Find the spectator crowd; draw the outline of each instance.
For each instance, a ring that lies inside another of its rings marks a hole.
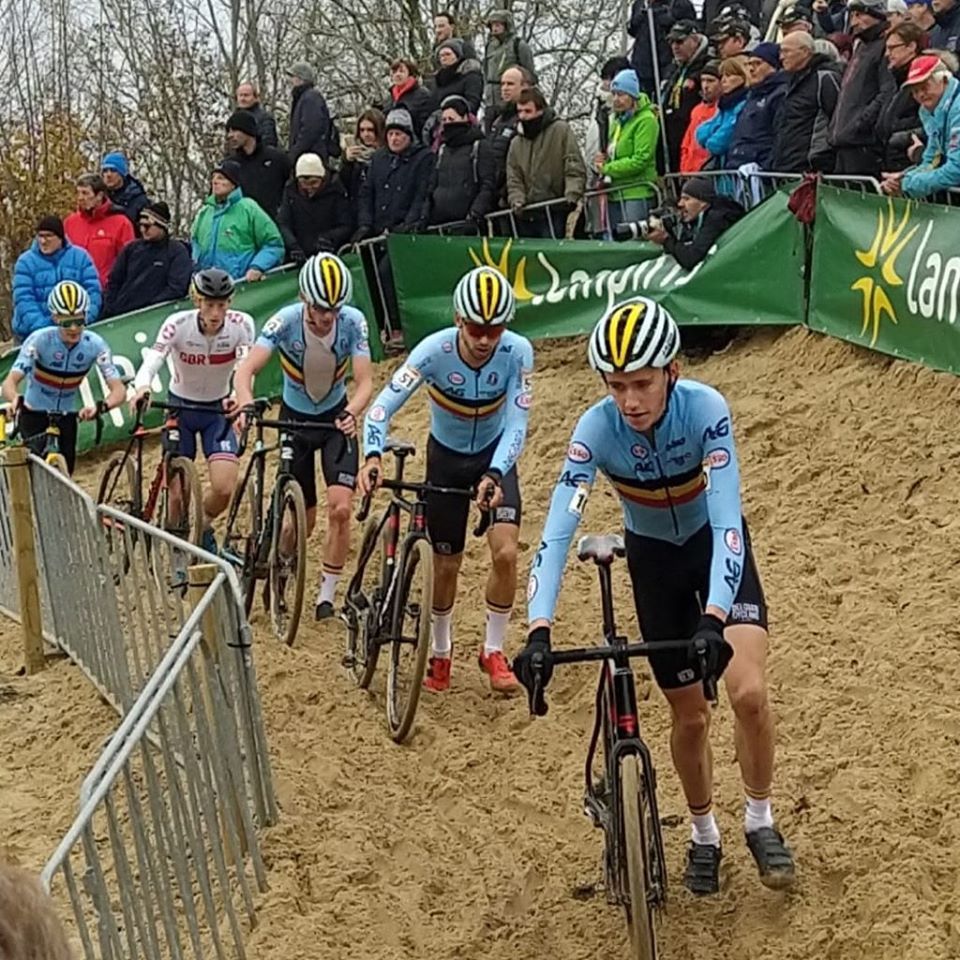
[[[224,128],[225,154],[211,168],[208,194],[194,218],[188,243],[174,236],[168,204],[150,194],[132,172],[130,158],[118,149],[104,155],[98,171],[77,178],[75,212],[42,216],[32,245],[15,264],[13,329],[18,340],[47,323],[46,298],[59,280],[76,279],[89,293],[93,321],[185,296],[195,269],[214,266],[252,282],[276,266],[387,233],[419,232],[442,226],[447,233],[507,232],[534,237],[592,236],[606,238],[651,214],[659,175],[671,171],[696,178],[680,202],[679,221],[704,219],[725,228],[743,213],[719,171],[834,174],[875,179],[884,193],[924,199],[960,185],[960,85],[956,77],[960,44],[960,0],[809,0],[780,11],[772,0],[705,1],[700,19],[690,0],[634,0],[626,30],[634,40],[629,55],[602,64],[593,116],[583,145],[538,85],[536,57],[505,9],[487,14],[483,51],[459,34],[452,14],[434,16],[434,44],[425,63],[401,55],[391,62],[386,95],[360,113],[352,130],[341,133],[309,63],[292,63],[286,145],[281,147],[276,120],[251,82],[240,83]],[[683,262],[691,257],[679,233],[657,226],[645,234]],[[386,290],[392,286],[388,261],[382,256],[378,270]]]

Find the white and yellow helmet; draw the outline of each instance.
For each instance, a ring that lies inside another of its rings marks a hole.
[[[48,311],[54,316],[81,317],[86,319],[90,306],[90,299],[86,290],[77,282],[70,280],[57,282],[49,295],[47,302]]]
[[[680,334],[676,323],[668,311],[656,302],[646,297],[636,297],[613,306],[598,322],[590,338],[588,350],[589,363],[594,369],[604,374],[632,372],[647,367],[664,368],[675,358],[680,348]]]
[[[497,270],[488,266],[480,266],[465,274],[458,283],[453,298],[455,313],[468,322],[492,326],[507,324],[513,319],[516,308],[516,302],[510,281]]]
[[[351,299],[353,288],[352,275],[342,260],[334,254],[326,253],[319,253],[308,259],[299,273],[299,288],[304,300],[310,305],[333,310],[338,309]]]

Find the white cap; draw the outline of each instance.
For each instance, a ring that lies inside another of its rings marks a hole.
[[[907,6],[904,0],[887,0],[886,10],[888,14],[899,14],[905,16],[907,12]]]
[[[326,169],[320,156],[314,153],[305,153],[300,156],[297,161],[295,171],[295,177],[325,177],[326,173]]]

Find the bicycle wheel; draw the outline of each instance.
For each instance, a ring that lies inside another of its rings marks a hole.
[[[169,462],[167,474],[167,488],[162,494],[158,517],[158,523],[160,528],[194,545],[200,545],[203,527],[202,488],[194,462],[184,457],[173,457]],[[176,517],[171,517],[171,488],[179,488],[180,508]]]
[[[346,649],[343,660],[361,689],[368,689],[376,669],[380,647],[373,634],[376,629],[384,587],[386,567],[385,542],[386,526],[381,527],[381,518],[369,517],[365,524],[358,557],[358,568],[348,587],[344,610],[347,633]]]
[[[305,501],[302,489],[296,480],[286,479],[277,501],[279,508],[273,515],[269,561],[269,599],[271,619],[276,637],[289,646],[293,645],[301,616],[305,583],[307,530]],[[286,522],[294,540],[292,551],[288,556],[281,549],[281,533]]]
[[[430,629],[433,594],[433,559],[431,547],[426,539],[418,539],[410,543],[404,553],[399,592],[396,602],[396,614],[393,626],[387,684],[387,719],[391,737],[397,742],[402,742],[412,728],[417,708],[430,647]]]
[[[224,539],[222,554],[237,567],[241,592],[244,599],[245,614],[249,617],[253,606],[258,575],[257,549],[262,521],[262,500],[259,477],[254,471],[246,483],[235,488],[228,515],[230,519]],[[263,576],[262,568],[259,573]]]
[[[96,498],[96,502],[113,508],[134,516],[137,484],[135,465],[129,457],[125,459],[121,453],[111,458],[101,473]],[[116,518],[100,515],[100,523],[105,533],[108,549],[111,553],[116,549],[123,549],[122,572],[126,573],[130,565],[130,558],[127,551],[125,538],[128,534],[134,543],[137,531],[132,527],[125,535],[125,524]]]
[[[630,945],[630,956],[636,960],[656,960],[656,947],[652,905],[649,895],[647,825],[645,814],[646,805],[640,757],[630,754],[620,760],[620,803],[622,850],[623,889],[626,896],[625,903]]]

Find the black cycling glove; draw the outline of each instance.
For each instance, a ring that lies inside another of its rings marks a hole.
[[[552,676],[553,664],[550,642],[550,627],[538,627],[531,631],[526,645],[513,662],[513,670],[518,679],[527,690],[531,713],[540,716],[546,715],[548,708],[544,695],[545,690]]]

